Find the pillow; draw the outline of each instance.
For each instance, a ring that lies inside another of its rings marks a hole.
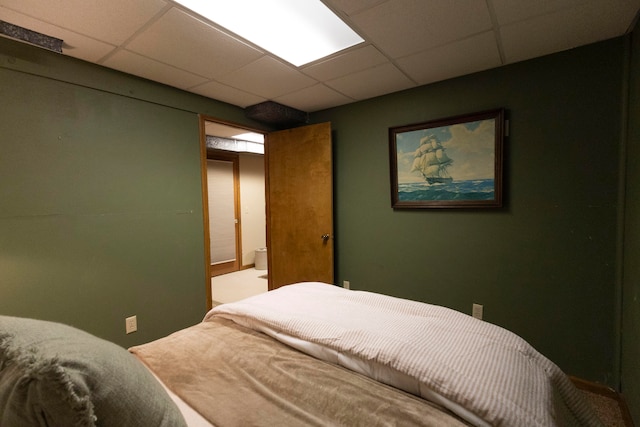
[[[0,316],[0,426],[93,426],[108,427],[143,426],[186,427],[186,423],[178,409],[162,387],[142,363],[123,348],[75,328],[57,323],[31,319]]]

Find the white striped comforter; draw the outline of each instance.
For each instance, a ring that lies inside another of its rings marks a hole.
[[[475,425],[514,426],[580,426],[601,425],[586,401],[561,370],[518,336],[502,328],[447,308],[361,291],[351,291],[322,283],[302,283],[285,287],[234,303],[219,305],[206,314],[205,321],[213,316],[228,318],[242,325],[265,333],[312,355],[357,371],[380,381],[441,404]]]

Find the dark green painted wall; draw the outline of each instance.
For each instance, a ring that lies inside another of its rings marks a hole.
[[[636,425],[640,425],[640,262],[640,195],[640,24],[637,24],[631,38],[629,97],[629,109],[628,114],[629,122],[628,143],[626,149],[626,166],[627,170],[626,191],[624,270],[623,307],[622,350],[622,370],[621,389],[628,402]]]
[[[617,387],[616,297],[620,282],[618,270],[619,160],[622,134],[621,99],[625,58],[625,39],[615,40],[317,113],[311,117],[316,122],[331,120],[335,147],[337,283],[348,279],[352,288],[369,290],[439,304],[471,314],[472,303],[484,304],[485,319],[520,334],[568,373]],[[388,128],[502,107],[506,108],[511,132],[505,143],[505,208],[497,210],[392,210],[390,199]]]
[[[0,313],[66,322],[125,346],[148,341],[201,321],[206,309],[198,112],[233,121],[246,122],[241,109],[28,46],[0,38],[0,99],[2,103],[0,121]],[[138,315],[138,333],[124,334],[125,316]]]

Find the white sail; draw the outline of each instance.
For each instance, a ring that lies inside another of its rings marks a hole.
[[[422,157],[416,157],[412,165],[410,172],[418,171],[419,173],[422,169]]]
[[[438,177],[439,175],[440,166],[436,165],[433,165],[426,168],[422,171],[424,176],[427,177]]]
[[[414,156],[420,156],[429,151],[430,150],[430,146],[428,145],[422,145],[415,151]]]
[[[414,152],[414,161],[412,165],[411,172],[421,172],[426,181],[431,184],[446,182],[452,179],[448,173],[447,169],[454,161],[446,155],[445,149],[434,135],[430,135],[420,139],[420,146]]]
[[[452,162],[452,161],[446,154],[443,148],[440,149],[436,151],[436,156],[438,159],[439,163],[443,164],[448,164]]]
[[[430,151],[432,152],[429,152],[422,157],[425,159],[424,161],[425,166],[438,165],[441,163],[440,162],[437,157],[436,152]]]

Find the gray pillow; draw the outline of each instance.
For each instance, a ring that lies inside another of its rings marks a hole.
[[[0,426],[58,426],[62,427],[85,426],[115,427],[138,426],[187,427],[184,419],[176,406],[159,383],[135,357],[123,348],[75,328],[57,323],[31,319],[0,316]]]

